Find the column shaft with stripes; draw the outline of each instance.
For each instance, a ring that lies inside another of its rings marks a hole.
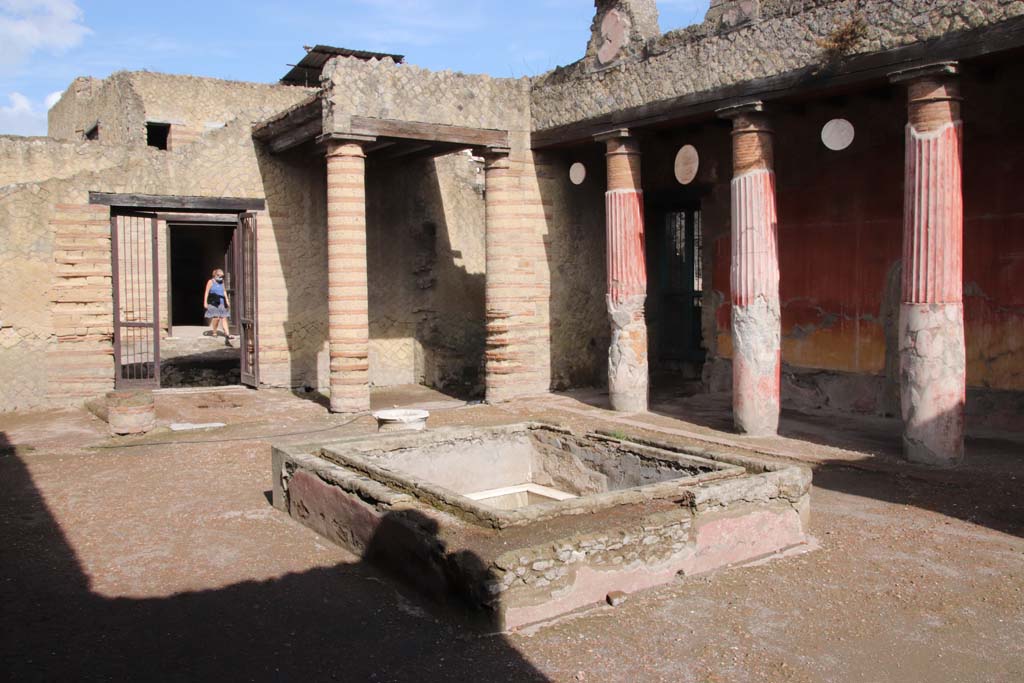
[[[359,142],[330,141],[327,153],[327,220],[328,298],[330,365],[330,408],[332,412],[349,413],[367,411],[370,407],[368,348],[369,344],[365,180],[365,154]]]
[[[904,455],[911,461],[940,466],[953,466],[962,461],[966,372],[963,309],[963,272],[962,137],[959,92],[955,65],[947,64],[908,81],[908,123],[906,128],[902,298],[899,325],[900,381]]]
[[[611,326],[611,341],[609,351],[609,395],[612,408],[617,411],[638,412],[647,410],[649,373],[647,330],[645,316],[647,280],[645,259],[643,197],[641,178],[641,159],[636,139],[620,134],[606,138],[607,153],[606,229],[607,245],[607,285],[606,300]]]
[[[773,135],[764,115],[756,110],[739,112],[733,118],[733,178],[731,186],[731,265],[730,278],[733,357],[733,409],[734,425],[739,432],[754,435],[772,435],[777,432],[780,406],[781,334],[777,224],[773,162]]]

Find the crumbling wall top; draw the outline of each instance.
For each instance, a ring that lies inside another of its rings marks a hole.
[[[831,59],[883,51],[931,40],[947,34],[992,25],[1024,15],[1024,3],[1005,0],[975,0],[971,2],[951,2],[947,0],[712,0],[703,23],[649,38],[640,50],[625,54],[603,68],[595,68],[596,60],[587,58],[531,79],[531,107],[534,130],[552,128],[639,106],[817,66],[827,67]],[[857,38],[843,45],[840,53],[829,49],[830,37],[844,31]]]
[[[323,71],[322,84],[325,91],[324,133],[349,133],[349,117],[356,116],[500,130],[529,131],[529,79],[494,78],[486,75],[472,75],[449,71],[434,71],[410,65],[398,64],[387,58],[366,60],[338,57],[328,62]]]

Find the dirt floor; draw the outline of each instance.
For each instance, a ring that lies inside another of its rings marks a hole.
[[[159,431],[141,438],[109,438],[105,423],[81,409],[0,416],[0,670],[8,680],[681,681],[1024,681],[1024,436],[979,433],[968,438],[968,465],[952,473],[909,466],[898,460],[898,422],[836,415],[786,413],[778,439],[742,439],[728,433],[728,398],[719,396],[661,396],[649,414],[625,417],[602,410],[606,396],[584,391],[496,407],[464,403],[418,387],[376,393],[374,407],[424,405],[432,411],[430,425],[503,423],[532,417],[669,441],[727,443],[814,466],[811,531],[820,549],[762,564],[678,579],[664,588],[633,595],[620,607],[601,606],[507,635],[483,635],[465,629],[414,594],[270,507],[270,442],[301,442],[374,431],[373,419],[330,416],[320,396],[243,389],[159,393],[159,422],[226,422],[226,428],[189,432]]]

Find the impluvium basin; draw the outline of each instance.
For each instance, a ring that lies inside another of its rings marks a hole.
[[[596,603],[613,591],[631,592],[671,581],[678,573],[691,574],[765,557],[805,543],[811,473],[804,468],[727,453],[724,449],[681,449],[662,444],[635,442],[595,433],[581,434],[556,426],[530,423],[482,428],[454,428],[380,435],[274,450],[274,505],[324,536],[390,570],[431,596],[460,606],[497,630],[508,630]]]

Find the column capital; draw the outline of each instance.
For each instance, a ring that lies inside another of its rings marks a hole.
[[[595,142],[605,142],[616,139],[626,139],[634,137],[630,129],[626,128],[615,128],[594,135],[593,138]]]
[[[720,118],[734,120],[740,117],[748,116],[752,114],[761,114],[765,112],[765,107],[763,101],[759,100],[753,100],[744,102],[715,110],[716,115]]]
[[[365,148],[367,144],[375,141],[377,137],[351,134],[331,133],[318,136],[317,142],[325,144],[326,148],[325,156],[330,157],[335,156],[366,157]]]
[[[472,149],[472,153],[476,156],[482,157],[486,159],[508,157],[511,151],[509,146],[501,146],[489,145],[482,147],[477,147]]]
[[[949,78],[959,76],[960,73],[958,61],[944,61],[914,67],[889,73],[888,76],[890,82],[896,84],[909,82],[924,78],[934,79],[939,78]]]

